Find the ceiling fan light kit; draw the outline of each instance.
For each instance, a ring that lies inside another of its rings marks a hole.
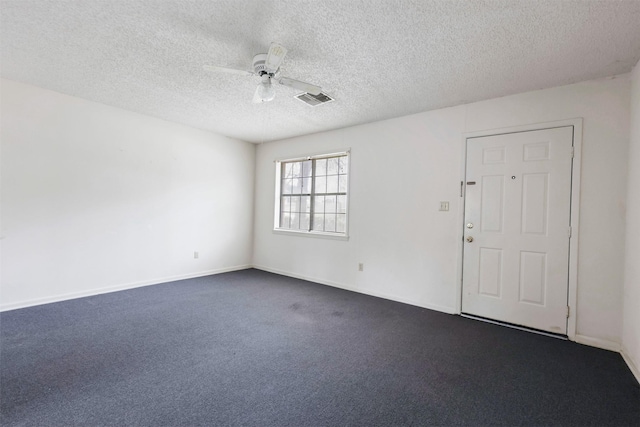
[[[259,99],[260,102],[267,102],[273,100],[275,96],[275,91],[273,87],[271,82],[271,78],[267,74],[263,74],[261,83],[257,86],[256,95]]]
[[[267,102],[273,100],[275,96],[275,91],[272,82],[274,80],[285,86],[300,90],[306,93],[316,96],[320,95],[322,90],[319,86],[286,77],[280,76],[280,66],[287,53],[287,49],[276,43],[271,43],[268,53],[256,54],[253,58],[253,71],[238,70],[230,68],[207,65],[203,67],[207,71],[228,73],[249,76],[259,76],[261,80],[256,89],[252,103],[258,103]]]

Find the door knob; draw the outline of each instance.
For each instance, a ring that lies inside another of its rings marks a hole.
[[[470,243],[474,241],[472,240],[474,240],[472,236],[468,236],[466,239],[466,241]]]

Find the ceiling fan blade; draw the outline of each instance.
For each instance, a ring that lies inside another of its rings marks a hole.
[[[285,77],[279,78],[279,82],[283,85],[290,87],[309,93],[313,95],[319,95],[322,91],[321,87],[304,82],[289,78]]]
[[[221,72],[240,75],[244,75],[249,76],[255,74],[252,72],[248,71],[229,68],[209,65],[204,65],[203,68],[204,70],[214,72]]]
[[[271,43],[265,62],[265,68],[269,71],[275,73],[278,69],[283,60],[287,53],[287,49],[280,45],[276,43]]]

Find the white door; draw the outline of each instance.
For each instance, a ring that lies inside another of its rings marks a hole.
[[[466,190],[464,234],[462,312],[487,318],[560,334],[567,334],[567,316],[572,162],[573,140],[573,126],[481,137],[467,138]]]

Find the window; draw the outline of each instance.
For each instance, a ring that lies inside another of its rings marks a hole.
[[[349,153],[345,152],[297,159],[285,160],[277,162],[277,194],[275,228],[281,230],[320,234],[340,236],[347,236],[348,182]]]

